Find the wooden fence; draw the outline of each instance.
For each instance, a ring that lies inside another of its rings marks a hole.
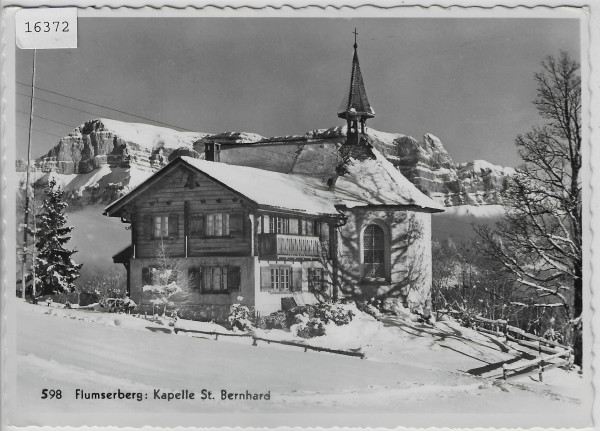
[[[503,364],[503,369],[502,378],[506,380],[507,378],[519,375],[534,373],[538,373],[540,381],[543,381],[543,372],[552,368],[564,365],[568,365],[572,363],[572,348],[559,343],[527,332],[519,328],[509,325],[507,321],[501,319],[493,320],[477,316],[474,319],[473,326],[475,330],[488,334],[503,337],[507,340],[526,347],[538,350],[538,357],[533,360],[511,364]],[[543,358],[542,354],[549,354]]]
[[[309,350],[317,351],[355,357],[359,357],[364,360],[366,356],[364,349],[351,350],[335,349],[324,347],[314,346],[303,343],[293,341],[266,339],[268,338],[259,337],[252,334],[245,333],[241,334],[233,333],[225,333],[210,331],[192,330],[180,328],[174,328],[175,335],[179,332],[197,333],[201,334],[214,336],[217,341],[219,336],[240,337],[252,338],[253,342],[252,345],[257,346],[258,341],[266,342],[266,343],[271,344],[271,343],[291,346],[303,348],[305,353]]]

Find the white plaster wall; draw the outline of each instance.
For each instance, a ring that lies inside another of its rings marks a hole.
[[[429,213],[409,211],[387,211],[356,208],[345,213],[348,218],[346,225],[341,228],[338,234],[341,290],[345,295],[366,299],[373,297],[391,297],[400,298],[411,308],[421,308],[425,306],[430,295],[431,285],[431,217]],[[377,224],[382,227],[388,237],[385,244],[386,268],[384,279],[368,280],[363,277],[362,252],[362,232],[368,224]]]

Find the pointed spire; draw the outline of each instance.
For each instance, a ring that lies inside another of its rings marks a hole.
[[[350,82],[347,83],[345,93],[337,113],[339,117],[347,120],[356,119],[363,122],[368,118],[374,117],[375,113],[368,100],[357,53],[357,33],[356,28],[353,33],[355,39],[352,66],[350,78]]]

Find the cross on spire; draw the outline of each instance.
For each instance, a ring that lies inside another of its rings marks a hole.
[[[344,96],[337,113],[338,117],[346,119],[348,128],[348,136],[354,135],[356,137],[359,132],[359,126],[360,124],[361,133],[365,133],[365,124],[367,119],[375,117],[375,113],[368,100],[358,58],[357,49],[357,29],[355,28],[353,32],[355,41],[354,44],[354,52],[349,82],[347,82]]]

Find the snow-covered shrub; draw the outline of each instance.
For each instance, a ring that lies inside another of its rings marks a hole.
[[[261,329],[287,329],[291,326],[288,323],[289,318],[287,313],[284,311],[277,311],[267,316],[263,316],[257,319],[257,326]]]
[[[250,309],[246,306],[240,303],[236,303],[232,305],[231,304],[228,320],[229,323],[234,330],[245,331],[250,331],[253,327],[252,323],[250,319],[251,315]],[[236,299],[240,302],[244,299],[239,295]]]
[[[356,301],[355,304],[359,310],[376,318],[382,318],[381,305],[382,307],[381,301],[374,298],[370,298],[369,300],[365,301]]]
[[[181,259],[175,259],[170,257],[163,240],[158,245],[156,253],[157,266],[149,268],[149,279],[142,289],[145,295],[153,306],[164,309],[162,315],[167,315],[167,306],[175,309],[170,311],[176,311],[177,304],[184,302],[191,293],[190,286],[194,283],[190,276],[186,277],[184,272],[186,272]]]
[[[302,338],[312,338],[326,334],[324,322],[320,319],[315,317],[310,317],[305,313],[296,315],[297,323],[291,326],[291,330],[293,334]]]
[[[330,302],[323,302],[313,306],[315,311],[314,316],[315,318],[319,319],[326,324],[332,322],[339,326],[347,324],[351,321],[353,316],[353,312],[347,309],[341,304],[334,303]]]

